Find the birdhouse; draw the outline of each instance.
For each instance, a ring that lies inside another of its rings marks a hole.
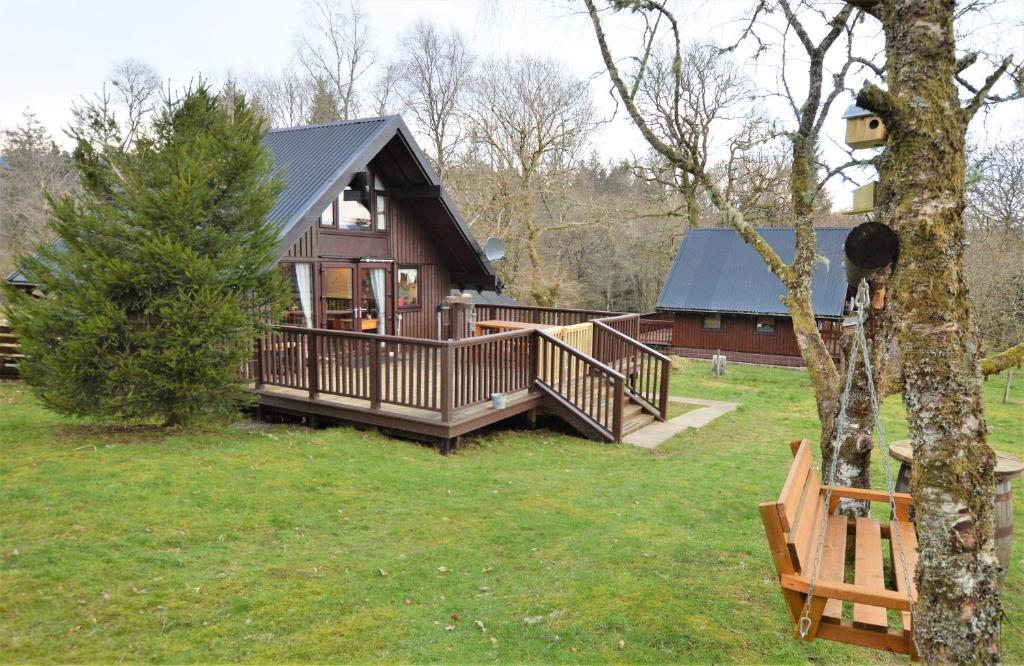
[[[855,149],[876,147],[884,144],[887,137],[886,129],[880,117],[865,109],[853,105],[848,108],[842,117],[846,120],[846,144]]]
[[[877,200],[877,181],[865,185],[855,190],[853,197],[853,205],[851,209],[843,212],[849,215],[866,213],[872,211],[875,207]]]

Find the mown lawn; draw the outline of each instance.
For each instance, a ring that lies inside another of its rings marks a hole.
[[[70,421],[43,410],[19,383],[0,386],[0,662],[382,661],[397,662],[705,662],[902,661],[894,657],[823,642],[807,645],[793,641],[758,518],[756,503],[776,497],[790,458],[786,441],[816,433],[808,381],[802,372],[731,366],[727,377],[712,380],[705,363],[691,363],[674,377],[673,394],[739,401],[742,407],[700,431],[683,433],[657,451],[591,443],[562,432],[506,429],[475,437],[456,456],[444,457],[418,445],[348,428],[256,427],[248,424],[175,434],[141,430],[119,431]],[[1024,380],[1018,381],[1010,405],[999,404],[1002,380],[986,384],[992,439],[997,446],[1024,455]],[[1019,544],[1004,595],[1007,611],[1017,627],[1024,626],[1024,544]],[[1007,624],[1003,658],[1009,663],[1024,661],[1024,635]],[[897,399],[886,405],[887,434],[896,439],[905,432]],[[1024,504],[1018,482],[1018,522]]]

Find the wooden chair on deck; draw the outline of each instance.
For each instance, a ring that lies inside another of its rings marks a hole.
[[[782,590],[793,624],[796,638],[811,641],[817,638],[906,654],[917,660],[908,592],[916,599],[913,577],[918,557],[917,534],[908,514],[913,501],[907,493],[893,493],[896,516],[886,525],[873,518],[848,518],[834,513],[842,498],[886,503],[885,514],[889,514],[890,494],[883,491],[833,486],[829,507],[824,506],[827,487],[822,486],[813,459],[810,442],[803,440],[791,444],[794,458],[778,500],[759,505],[771,552]],[[812,585],[812,573],[819,546],[821,556],[813,582],[813,592],[805,624],[807,636],[801,637],[800,624]],[[901,630],[889,629],[889,610],[900,612]],[[889,577],[894,587],[888,587],[883,541],[889,541]],[[853,563],[847,563],[848,543],[852,540]],[[844,618],[844,603],[852,604],[851,613]],[[900,541],[906,562],[907,577],[899,551]]]

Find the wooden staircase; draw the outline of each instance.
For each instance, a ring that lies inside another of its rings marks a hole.
[[[0,379],[16,379],[19,377],[18,364],[18,360],[25,356],[21,354],[18,341],[11,328],[5,324],[0,324]]]
[[[545,397],[545,406],[585,436],[594,440],[616,442],[656,420],[664,420],[667,414],[669,359],[627,336],[595,322],[593,343],[588,354],[542,330],[537,331],[537,357],[536,387]]]

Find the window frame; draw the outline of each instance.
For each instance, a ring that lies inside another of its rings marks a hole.
[[[317,219],[317,227],[323,229],[330,229],[339,230],[339,212],[338,199],[336,196],[332,201],[329,206],[325,207]],[[327,207],[332,209],[333,220],[331,224],[324,224],[323,219],[323,211],[327,211]]]
[[[332,202],[334,209],[334,224],[330,226],[325,226],[320,223],[320,217],[317,225],[319,229],[333,235],[356,235],[365,236],[369,235],[388,236],[393,221],[391,211],[393,203],[386,187],[382,191],[388,199],[384,212],[385,218],[385,229],[378,229],[377,222],[377,193],[376,184],[377,174],[371,170],[367,170],[367,181],[372,185],[367,188],[369,197],[366,207],[370,213],[369,227],[363,228],[342,226],[342,209],[341,204],[346,188],[350,188],[351,184],[344,186]]]
[[[703,331],[719,333],[723,331],[724,327],[724,321],[720,313],[705,313],[701,315],[702,319],[701,322]],[[707,319],[710,317],[714,317],[718,319],[718,327],[716,328],[707,326]]]
[[[422,299],[419,290],[421,284],[421,265],[417,264],[396,264],[394,281],[395,279],[394,299],[396,311],[401,312],[410,312],[419,311],[423,309]],[[398,303],[399,299],[399,288],[401,273],[404,270],[416,270],[417,302],[413,305],[401,305]]]
[[[772,336],[777,335],[778,331],[777,322],[777,316],[759,315],[754,317],[754,335],[761,335]],[[771,321],[771,327],[767,330],[761,330],[759,327],[759,320],[763,319]]]

